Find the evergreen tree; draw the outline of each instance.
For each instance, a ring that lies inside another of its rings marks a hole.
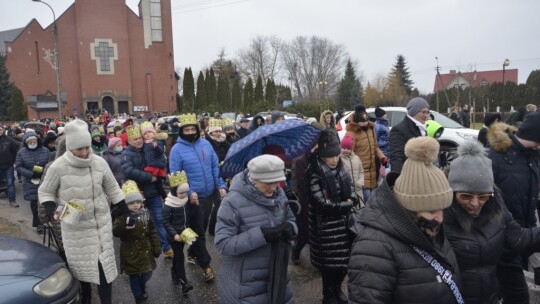
[[[241,95],[240,80],[237,76],[233,81],[232,94],[232,110],[237,112],[240,111],[244,111],[244,108],[242,104]]]
[[[176,109],[178,113],[182,113],[182,111],[183,97],[179,94],[177,94],[176,97]]]
[[[281,102],[287,100],[292,100],[292,96],[291,89],[289,86],[285,86],[280,84],[281,85],[276,85],[276,97],[279,102]]]
[[[277,108],[277,96],[276,87],[274,82],[272,79],[268,79],[266,86],[265,93],[265,97],[266,103],[268,106],[272,106],[276,108]]]
[[[205,83],[204,75],[202,71],[199,74],[197,82],[196,104],[196,110],[197,108],[198,112],[202,111],[207,108],[207,99]]]
[[[10,115],[9,119],[12,121],[16,121],[27,120],[28,115],[27,111],[27,107],[22,91],[17,87],[13,83],[12,87],[11,92],[10,106],[11,104],[10,111]]]
[[[349,59],[346,66],[345,74],[338,86],[338,108],[350,109],[354,109],[354,106],[359,103],[363,103],[363,89],[361,84],[359,80],[357,79],[353,65]]]
[[[531,103],[535,103],[536,104],[540,103],[540,70],[533,70],[528,77],[526,82],[527,88],[526,87],[527,93],[527,94]]]
[[[390,73],[389,79],[396,77],[399,81],[398,82],[404,89],[407,96],[411,96],[412,90],[412,86],[414,83],[410,78],[410,73],[409,73],[405,57],[399,53],[396,58],[396,62],[393,67]]]
[[[368,83],[366,89],[364,100],[365,101],[364,103],[366,107],[371,107],[380,105],[380,94],[377,90],[377,89],[371,86],[369,82]],[[351,109],[353,108],[348,108]]]
[[[5,64],[6,57],[0,54],[0,119],[5,120],[9,115],[8,111],[10,103],[11,93],[12,86],[9,79],[9,73]]]
[[[224,109],[230,109],[231,107],[231,97],[229,85],[228,81],[228,77],[221,75],[219,75],[218,80],[218,88],[217,86],[218,99],[219,109],[223,110]]]
[[[213,112],[219,107],[218,104],[217,85],[215,75],[212,67],[207,73],[207,76],[205,80],[205,84],[207,100],[207,108],[202,110],[206,112]]]
[[[264,96],[262,79],[260,75],[257,78],[257,79],[254,91],[254,97],[253,101],[255,110],[256,109],[266,109],[266,106],[264,100]]]
[[[243,96],[243,105],[242,109],[247,112],[253,112],[253,101],[254,99],[253,82],[250,76],[244,85]]]
[[[194,80],[191,68],[186,68],[184,72],[183,83],[183,103],[186,107],[186,109],[190,109],[192,111],[196,110],[195,109],[195,99]]]

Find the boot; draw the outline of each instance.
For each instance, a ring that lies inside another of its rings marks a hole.
[[[296,243],[292,246],[291,255],[291,260],[294,265],[299,265],[300,261],[299,262],[300,257],[299,256],[299,252],[297,252],[297,247]]]
[[[325,304],[338,304],[337,299],[336,301],[336,296],[333,289],[331,288],[327,289],[323,289],[323,298],[322,303]]]
[[[342,304],[346,304],[348,303],[348,299],[346,295],[343,292],[340,285],[336,285],[335,287],[334,285],[334,292],[337,303]]]
[[[193,287],[190,283],[186,281],[182,281],[181,284],[182,292],[184,296],[187,296],[189,291],[193,289]]]
[[[179,284],[180,282],[180,281],[176,272],[174,268],[175,267],[171,268],[171,276],[173,284]]]
[[[142,296],[136,296],[135,299],[135,303],[138,304],[143,304],[144,302],[144,300]]]

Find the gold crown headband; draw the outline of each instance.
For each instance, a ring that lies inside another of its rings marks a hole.
[[[136,183],[132,180],[127,180],[122,186],[122,191],[125,197],[126,197],[134,193],[138,193],[140,192],[138,187]]]
[[[140,128],[141,130],[145,128],[148,128],[149,127],[153,129],[154,127],[152,123],[148,121],[144,121],[146,122],[141,123]]]
[[[170,187],[177,187],[181,185],[181,184],[188,183],[187,177],[184,170],[179,172],[176,172],[168,175],[169,183]]]
[[[126,132],[128,137],[128,139],[134,139],[140,137],[141,137],[141,132],[139,126],[130,126],[126,128]]]
[[[179,120],[179,122],[181,126],[190,125],[198,125],[198,122],[195,114],[190,113],[188,114],[181,114]]]
[[[223,124],[223,120],[221,119],[210,119],[209,122],[209,127],[223,127],[222,122]]]

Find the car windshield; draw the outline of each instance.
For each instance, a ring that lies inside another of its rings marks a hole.
[[[463,126],[451,119],[446,116],[434,111],[431,111],[434,117],[434,120],[441,124],[444,128],[464,128]]]

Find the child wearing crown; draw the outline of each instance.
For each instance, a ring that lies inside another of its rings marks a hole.
[[[191,245],[197,235],[188,226],[189,218],[186,204],[188,204],[188,194],[189,186],[185,172],[183,171],[169,175],[170,192],[165,200],[163,215],[163,223],[168,235],[170,243],[174,253],[173,260],[173,264],[171,270],[172,279],[174,284],[180,284],[184,295],[194,288],[187,280],[185,271],[183,247],[184,249],[184,243]]]
[[[165,143],[161,140],[156,140],[156,132],[151,122],[145,122],[141,124],[141,133],[145,142],[143,148],[146,167],[143,169],[157,178],[157,180],[154,184],[158,193],[159,193],[164,200],[167,195],[163,186],[164,180],[167,175],[167,161],[164,153],[165,149]]]
[[[121,188],[124,193],[126,203],[130,212],[129,217],[117,217],[114,222],[113,227],[113,235],[120,238],[121,242],[120,247],[120,265],[121,271],[128,275],[132,292],[137,304],[141,303],[148,298],[146,290],[146,284],[152,275],[152,271],[156,268],[155,258],[159,257],[161,253],[160,241],[157,235],[155,228],[148,211],[143,205],[143,197],[134,181],[128,179]]]

